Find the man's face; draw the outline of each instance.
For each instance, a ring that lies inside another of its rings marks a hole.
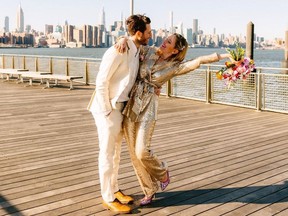
[[[141,45],[147,45],[149,41],[149,40],[152,36],[151,28],[150,24],[146,24],[146,29],[144,33],[141,33],[141,36],[138,40]]]

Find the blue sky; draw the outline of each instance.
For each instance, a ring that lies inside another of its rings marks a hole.
[[[169,13],[173,10],[174,18],[174,24],[176,25],[183,21],[183,27],[192,28],[193,19],[198,19],[199,26],[204,32],[208,34],[213,32],[213,28],[216,28],[216,33],[220,33],[236,35],[246,35],[247,25],[251,20],[254,24],[255,33],[259,36],[263,36],[265,39],[284,38],[285,31],[288,29],[288,0],[189,0],[134,0],[134,13],[145,14],[150,17],[152,21],[151,25],[154,29],[169,27]],[[79,1],[65,0],[13,0],[3,1],[0,8],[0,29],[4,24],[4,17],[9,15],[10,21],[10,29],[15,29],[16,25],[16,14],[17,8],[20,3],[24,12],[25,20],[25,25],[30,24],[34,29],[43,31],[45,24],[50,24],[54,25],[58,24],[63,25],[66,19],[72,25],[80,27],[84,24],[96,25],[100,23],[100,18],[99,14],[103,7],[106,14],[106,26],[111,25],[113,21],[121,19],[121,11],[123,14],[124,18],[130,15],[130,0],[83,0]]]

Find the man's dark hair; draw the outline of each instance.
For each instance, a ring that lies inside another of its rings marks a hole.
[[[150,18],[147,17],[143,15],[138,14],[136,15],[131,15],[131,16],[127,18],[126,23],[126,27],[127,25],[128,32],[131,36],[135,35],[137,31],[144,33],[146,29],[146,24],[150,24],[151,22]]]

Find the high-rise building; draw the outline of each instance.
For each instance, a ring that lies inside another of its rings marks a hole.
[[[156,38],[156,30],[154,29],[151,30],[152,36],[149,41],[148,45],[151,46],[155,44]]]
[[[179,34],[183,35],[183,23],[181,22],[182,23],[178,23],[180,24],[175,27],[175,31],[173,33],[175,32]]]
[[[104,47],[105,45],[104,46],[103,41],[105,41],[105,38],[103,38],[103,34],[105,37],[105,32],[104,28],[105,29],[104,25],[100,25],[98,26],[98,30],[97,37],[98,35],[97,42],[97,46],[100,47]]]
[[[50,25],[46,24],[45,27],[45,33],[46,35],[49,34],[53,33],[53,25]]]
[[[103,27],[106,28],[105,23],[105,13],[104,8],[103,6],[100,16],[100,25],[101,25],[105,26]]]
[[[173,11],[170,11],[170,32],[172,35],[175,31],[174,32],[173,19]]]
[[[31,30],[31,25],[26,25],[25,30],[26,33],[29,33]]]
[[[74,26],[70,25],[65,25],[64,28],[64,36],[65,42],[66,44],[73,41],[74,36],[73,35]]]
[[[92,47],[93,41],[93,37],[92,26],[90,25],[84,25],[83,28],[83,40],[85,41],[83,41],[85,45],[85,47]]]
[[[79,43],[83,43],[83,30],[81,29],[73,29],[73,38],[75,42],[81,44]]]
[[[24,13],[21,7],[21,5],[19,5],[17,12],[17,20],[16,18],[17,22],[17,27],[16,27],[18,32],[22,33],[23,31],[24,33]]]
[[[193,29],[192,27],[193,35],[193,43],[196,44],[198,43],[198,19],[193,19]]]
[[[115,21],[114,24],[115,29],[114,30],[120,31],[124,31],[123,22],[121,21]]]
[[[192,29],[190,28],[188,28],[184,30],[184,34],[183,34],[187,41],[189,46],[191,46],[193,42]]]
[[[56,34],[57,32],[62,33],[62,27],[59,25],[57,25],[55,29]]]
[[[92,43],[93,47],[97,47],[98,32],[98,27],[97,26],[93,26],[93,30],[92,28],[93,34],[92,32],[93,36],[93,42]]]
[[[4,30],[5,32],[9,32],[9,17],[7,16],[5,17],[4,26]]]
[[[219,47],[219,41],[220,43],[219,37],[220,36],[216,34],[216,31],[212,38],[212,41],[214,45],[214,47]]]

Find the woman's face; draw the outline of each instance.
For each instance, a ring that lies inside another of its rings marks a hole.
[[[176,37],[175,35],[171,35],[169,36],[165,39],[160,47],[160,51],[161,50],[163,54],[167,55],[170,54],[170,55],[175,54],[179,52],[178,50],[174,48],[175,46],[176,41]]]

